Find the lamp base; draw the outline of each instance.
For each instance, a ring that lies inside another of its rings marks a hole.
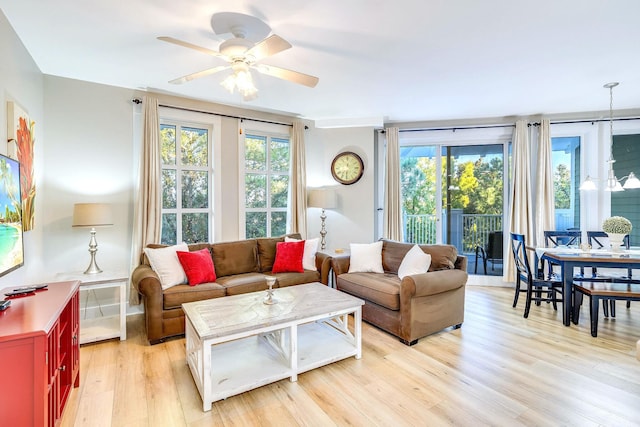
[[[326,248],[326,238],[327,230],[326,232],[325,222],[327,217],[324,208],[322,208],[322,212],[320,217],[321,219],[321,228],[320,232],[321,238],[321,250],[325,250]]]
[[[89,266],[84,272],[84,274],[95,274],[103,272],[98,266],[96,262],[95,257],[97,250],[97,241],[95,237],[96,233],[95,227],[90,230],[90,236],[89,250],[88,250],[91,256],[91,260]]]
[[[101,273],[103,270],[100,269],[97,264],[95,260],[95,253],[92,253],[90,265],[88,267],[84,272],[84,274],[94,274]]]

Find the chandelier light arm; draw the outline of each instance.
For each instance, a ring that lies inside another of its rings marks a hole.
[[[613,88],[620,84],[617,82],[611,82],[604,85],[603,87],[609,89],[610,100],[609,107],[609,143],[610,155],[607,161],[608,169],[606,183],[604,190],[608,192],[616,192],[623,191],[627,189],[635,189],[640,188],[640,181],[633,172],[619,179],[615,175],[613,165],[616,161],[613,155]],[[581,190],[596,190],[597,188],[594,182],[595,180],[589,176],[582,182],[579,188]],[[624,185],[620,185],[623,180],[626,180]]]

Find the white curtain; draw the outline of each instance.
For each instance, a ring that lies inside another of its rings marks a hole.
[[[383,236],[389,239],[403,241],[401,195],[400,170],[399,135],[399,129],[396,127],[386,128],[386,150],[385,175],[384,209],[383,232]]]
[[[157,98],[145,96],[143,100],[143,129],[142,146],[139,173],[139,187],[135,193],[134,220],[132,248],[131,271],[140,264],[140,256],[143,250],[149,243],[160,243],[161,217],[161,170],[158,104]],[[140,303],[139,295],[135,289],[130,288],[130,305],[136,305]]]
[[[293,124],[291,143],[291,157],[290,202],[290,231],[300,233],[303,239],[307,236],[307,205],[306,182],[305,136],[305,125],[297,119]]]
[[[535,214],[536,236],[535,246],[544,246],[544,230],[555,230],[555,217],[554,213],[555,209],[553,180],[552,157],[552,150],[550,134],[550,123],[549,119],[543,119],[540,124],[539,133],[536,186],[536,205]],[[529,244],[534,244],[534,241]]]
[[[510,232],[514,232],[525,236],[527,245],[533,245],[533,219],[531,189],[531,169],[530,164],[531,158],[530,153],[529,132],[528,125],[526,120],[517,120],[515,128],[512,143],[512,169],[509,216]],[[508,236],[507,262],[505,264],[504,279],[511,282],[515,282],[515,266],[511,249],[511,240]]]

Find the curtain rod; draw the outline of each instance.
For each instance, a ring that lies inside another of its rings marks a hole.
[[[507,124],[499,125],[494,125],[463,126],[453,127],[423,128],[399,129],[399,132],[409,132],[432,131],[439,131],[450,130],[454,132],[457,130],[478,129],[509,127],[514,127],[516,124]],[[577,120],[555,121],[551,121],[550,124],[564,124],[587,123],[595,124],[597,122],[608,122],[610,118],[604,118],[600,119],[583,119]],[[640,117],[627,117],[623,118],[614,118],[613,121],[618,121],[639,120]],[[539,126],[541,122],[527,123],[527,127],[535,126]],[[380,132],[385,133],[385,129],[381,129]]]
[[[504,127],[513,127],[516,125],[510,124],[506,124],[504,125],[490,125],[466,126],[452,127],[430,128],[419,128],[403,129],[399,129],[399,132],[406,132],[427,131],[434,131],[451,130],[455,132],[456,130],[475,129],[499,128]],[[382,130],[383,134],[385,131],[383,128]]]
[[[179,110],[205,114],[214,115],[222,117],[253,121],[270,124],[283,125],[292,127],[294,125],[292,124],[265,120],[239,116],[225,114],[193,109],[190,108],[173,106],[171,105],[159,104],[160,107],[170,108]],[[142,100],[139,98],[135,98],[131,101],[136,104],[141,104]],[[305,130],[309,128],[307,125],[304,126]]]

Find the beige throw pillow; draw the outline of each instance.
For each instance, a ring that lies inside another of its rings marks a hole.
[[[315,260],[318,246],[319,239],[317,238],[305,240],[303,259],[303,269],[317,271]],[[300,240],[285,236],[285,242],[295,242]]]
[[[160,279],[162,289],[165,290],[175,285],[180,284],[187,283],[187,277],[176,253],[178,251],[189,251],[188,246],[185,242],[181,244],[162,248],[143,248],[153,270],[157,273]]]
[[[416,244],[407,252],[400,265],[398,271],[398,276],[401,280],[405,277],[411,275],[425,273],[427,272],[431,264],[431,255],[424,253],[420,247]]]
[[[384,272],[382,264],[382,254],[381,256],[383,242],[379,241],[371,244],[350,244],[350,264],[348,272],[350,273],[357,272],[365,272],[382,273]]]

